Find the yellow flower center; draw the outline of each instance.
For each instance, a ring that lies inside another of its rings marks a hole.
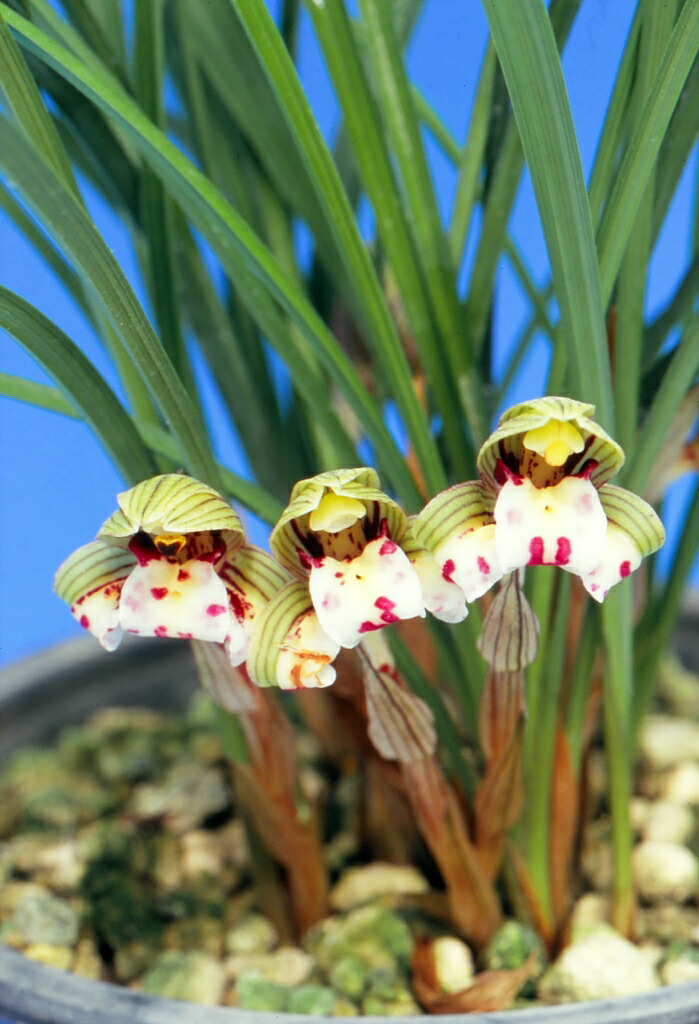
[[[352,526],[359,520],[364,518],[367,513],[364,503],[357,499],[336,494],[331,491],[325,494],[316,509],[311,512],[309,519],[310,529],[314,531],[325,531],[331,533],[337,533]]]
[[[558,467],[564,464],[571,454],[581,452],[584,447],[584,441],[582,435],[570,421],[563,421],[552,418],[544,425],[529,431],[524,435],[523,442],[524,447],[541,455],[549,466]]]
[[[171,533],[161,533],[152,538],[157,549],[163,556],[170,557],[176,556],[184,547],[187,541],[185,536],[181,534]]]

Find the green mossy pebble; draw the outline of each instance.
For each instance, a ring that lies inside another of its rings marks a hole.
[[[367,986],[370,970],[366,963],[361,957],[351,954],[347,954],[338,959],[329,972],[329,980],[333,988],[352,999],[357,999],[361,997]]]
[[[156,946],[162,930],[162,923],[153,895],[134,869],[134,856],[137,860],[137,843],[130,844],[125,836],[121,842],[115,842],[111,848],[106,848],[87,864],[81,887],[81,894],[86,902],[88,915],[92,921],[97,936],[114,950],[137,941]]]
[[[228,929],[225,940],[226,951],[231,954],[265,953],[274,948],[278,941],[278,935],[277,931],[268,918],[256,912],[250,912],[242,917],[235,925]]]
[[[142,983],[142,990],[148,994],[167,998],[199,1003],[209,1006],[219,1005],[225,984],[225,973],[221,964],[214,958],[204,953],[195,952],[167,951],[158,955],[144,977]]]
[[[494,933],[483,954],[483,961],[486,968],[491,970],[516,969],[525,963],[533,951],[536,953],[536,970],[524,984],[520,994],[524,996],[534,995],[536,988],[536,982],[546,968],[546,952],[541,938],[530,928],[513,920],[504,922]]]
[[[15,926],[26,942],[57,946],[72,946],[77,940],[81,919],[76,911],[68,902],[37,886],[31,886],[19,903],[14,916]]]
[[[343,956],[352,955],[360,959],[371,968],[387,970],[395,975],[405,971],[414,943],[409,927],[398,914],[377,905],[367,905],[356,909],[342,917],[331,919],[322,924],[309,935],[307,943],[309,951],[315,956],[320,966],[328,972]]]
[[[148,970],[158,954],[156,947],[151,944],[136,941],[122,946],[115,950],[112,965],[112,970],[117,981],[125,984],[131,981]]]
[[[336,1000],[336,995],[332,988],[322,985],[309,985],[300,986],[291,990],[288,1005],[288,1012],[309,1015],[326,1016],[332,1014]]]
[[[291,989],[263,978],[258,971],[251,970],[239,976],[236,985],[236,1005],[241,1008],[250,1010],[280,1012],[287,1012]]]

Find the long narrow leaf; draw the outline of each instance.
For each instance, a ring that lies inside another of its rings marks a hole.
[[[0,166],[21,189],[24,199],[94,288],[107,315],[150,389],[158,407],[180,441],[189,461],[189,469],[197,476],[216,483],[216,468],[205,436],[195,428],[196,420],[189,399],[164,352],[116,259],[76,199],[67,191],[23,135],[4,117],[0,122]]]
[[[357,373],[315,311],[295,284],[281,272],[265,247],[219,193],[175,146],[147,120],[110,77],[85,66],[19,16],[7,11],[9,25],[34,52],[119,122],[214,249],[233,279],[246,275],[240,295],[255,318],[259,307],[267,306],[271,296],[284,307],[289,315],[299,326],[306,342],[346,396],[375,447],[377,458],[393,485],[407,503],[414,506],[419,499],[415,483],[384,424],[379,411],[365,391]],[[269,335],[269,339],[286,358],[290,337],[286,330],[283,337]]]
[[[361,7],[364,17],[364,37],[374,73],[381,114],[387,129],[401,184],[407,227],[411,231],[416,259],[424,280],[437,331],[438,349],[444,352],[445,365],[458,379],[460,392],[476,450],[484,440],[488,430],[488,419],[482,394],[474,382],[474,355],[464,343],[463,313],[458,302],[455,283],[455,268],[441,220],[407,72],[403,61],[390,6],[379,0],[362,0]],[[356,91],[352,101],[356,105]]]
[[[127,482],[131,484],[156,474],[157,466],[141,439],[128,414],[107,384],[88,359],[60,329],[30,304],[5,288],[0,288],[0,325],[11,334],[43,367],[79,412],[105,447]]]
[[[360,300],[365,329],[383,379],[390,387],[429,489],[436,492],[446,483],[437,446],[431,434],[425,413],[417,399],[413,386],[409,365],[368,254],[359,234],[357,223],[329,151],[321,137],[294,67],[265,5],[261,0],[230,0],[240,17],[250,40],[259,52],[270,83],[284,101],[284,112],[289,124],[303,143],[303,155],[320,195],[330,214],[330,219],[348,276]]]
[[[594,236],[574,128],[556,44],[546,10],[540,0],[521,0],[516,5],[504,0],[484,0],[484,5],[507,84],[534,187],[551,264],[555,292],[560,311],[562,340],[570,354],[571,385],[578,395],[596,403],[600,420],[612,430],[614,421],[610,373]]]
[[[598,231],[598,243],[602,294],[605,304],[609,300],[628,239],[659,149],[669,124],[678,99],[697,56],[699,48],[699,0],[686,0],[657,71],[649,96],[639,115],[637,124],[618,172]]]
[[[7,104],[34,144],[53,168],[60,180],[72,191],[77,190],[72,170],[56,130],[34,80],[29,71],[18,47],[11,35],[0,13],[0,90],[4,96]]]
[[[650,472],[667,436],[668,427],[687,392],[699,373],[699,313],[695,313],[687,327],[666,371],[645,422],[632,457],[626,479],[627,487],[642,493],[646,486]]]
[[[55,386],[43,384],[10,374],[0,372],[0,394],[6,397],[18,400],[25,404],[73,418],[80,418],[80,414],[73,402],[69,399]]]

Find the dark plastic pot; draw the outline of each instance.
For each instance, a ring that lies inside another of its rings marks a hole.
[[[134,641],[110,656],[97,651],[91,638],[82,638],[7,668],[0,681],[0,761],[23,745],[48,741],[65,725],[79,721],[96,708],[111,705],[183,708],[197,683],[186,643]],[[0,944],[0,1024],[303,1024],[316,1024],[319,1018],[288,1014],[261,1013],[227,1008],[213,1008],[151,997],[110,984],[91,981],[38,964]],[[699,1024],[699,982],[661,989],[635,997],[546,1008],[441,1017],[445,1024],[610,1024]],[[699,668],[699,654],[696,647],[697,617],[687,621],[678,638],[681,653]],[[354,1019],[381,1024],[396,1024],[402,1020],[418,1023],[426,1018],[375,1017]]]

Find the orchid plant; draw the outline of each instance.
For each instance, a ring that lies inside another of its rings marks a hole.
[[[254,832],[286,874],[290,927],[301,933],[326,912],[328,884],[321,844],[321,808],[301,802],[292,723],[302,718],[331,757],[339,740],[366,772],[363,798],[407,811],[441,876],[454,927],[481,947],[502,919],[503,879],[509,905],[535,924],[552,949],[561,943],[574,894],[588,750],[602,736],[608,769],[617,928],[634,931],[629,804],[635,737],[674,626],[699,541],[697,480],[665,578],[653,556],[665,539],[658,512],[672,477],[697,468],[698,348],[696,231],[667,306],[651,320],[645,314],[648,264],[695,142],[699,0],[637,5],[586,186],[559,56],[582,2],[482,0],[491,33],[462,144],[456,141],[408,76],[405,54],[422,2],[283,0],[277,26],[265,0],[137,0],[131,26],[118,0],[64,0],[60,14],[49,0],[1,0],[0,5],[0,196],[4,208],[61,280],[103,346],[116,383],[110,384],[59,326],[19,296],[0,288],[0,324],[46,369],[50,387],[2,375],[2,393],[88,422],[128,485],[97,535],[62,562],[55,587],[79,623],[112,652],[126,635],[191,642],[202,685],[216,705],[240,803]],[[341,123],[334,149],[322,138],[298,76],[298,28],[315,32],[339,106]],[[526,162],[548,251],[550,280],[534,282],[509,223]],[[131,232],[147,303],[142,305],[84,204],[86,178]],[[498,265],[511,264],[529,307],[528,321],[496,373]],[[219,456],[200,379],[204,361],[251,468],[250,479],[234,473]],[[546,378],[532,399],[504,410],[524,356],[544,338]],[[454,202],[447,224],[439,212],[423,130],[435,138],[453,172]],[[249,512],[270,525],[269,552],[245,539]],[[360,229],[364,203],[373,211],[370,243]],[[299,223],[311,241],[298,245]]]

